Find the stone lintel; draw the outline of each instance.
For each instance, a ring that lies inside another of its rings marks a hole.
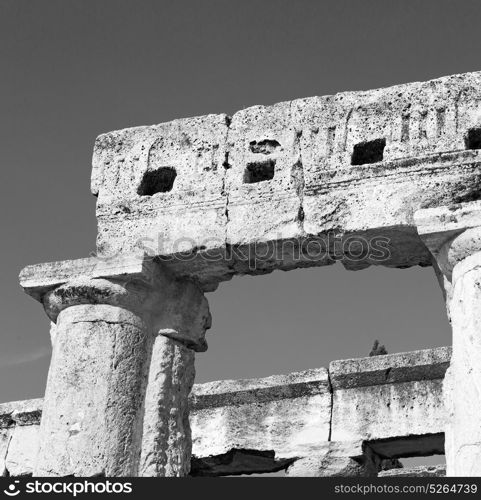
[[[468,202],[418,210],[414,215],[414,221],[417,227],[418,233],[425,244],[433,255],[437,256],[444,244],[457,235],[468,229],[481,226],[481,201]]]
[[[331,412],[331,395],[327,370],[323,368],[314,370],[251,380],[224,381],[195,385],[191,397],[191,420],[193,447],[193,457],[200,460],[206,457],[218,457],[218,459],[247,459],[246,455],[255,455],[256,462],[261,457],[270,461],[272,467],[279,467],[287,460],[306,455],[313,446],[319,446],[329,440]],[[231,450],[243,450],[242,455],[231,457]]]
[[[258,403],[282,399],[289,399],[331,392],[327,369],[319,368],[283,375],[276,375],[257,379],[223,380],[194,385],[191,396],[193,411],[223,406]]]
[[[451,356],[451,347],[439,347],[437,348],[378,356],[332,361],[329,367],[330,382],[334,391],[341,389],[348,389],[356,387],[380,385],[421,380],[442,379],[449,364]]]
[[[10,402],[0,404],[0,428],[8,428],[17,425],[38,425],[40,422],[41,412],[42,414],[43,399],[32,399],[30,400]]]
[[[154,274],[156,265],[153,260],[140,255],[121,255],[111,258],[102,258],[94,257],[37,264],[25,267],[21,272],[19,278],[20,284],[26,293],[38,300],[47,292],[72,280],[81,278],[136,279],[150,282]]]
[[[354,247],[341,247],[342,264],[351,269],[362,269],[371,265],[406,267],[431,264],[431,255],[417,234],[412,214],[419,209],[459,203],[477,198],[481,173],[481,150],[477,148],[481,111],[481,71],[372,90],[298,99],[269,106],[254,106],[235,112],[231,118],[220,114],[189,118],[150,126],[135,127],[102,134],[95,143],[93,159],[92,191],[97,197],[98,253],[105,256],[143,248],[149,255],[165,258],[175,275],[197,281],[203,291],[212,291],[218,284],[237,274],[262,274],[274,270],[326,265],[333,262],[325,253],[290,251],[291,242],[312,243],[331,234],[341,237],[389,239],[389,252],[368,251],[362,259],[354,258]],[[253,249],[261,241],[283,252],[259,252],[255,267],[240,254]],[[178,258],[180,252],[192,252],[187,258]]]
[[[427,466],[420,466],[408,468],[397,468],[383,471],[379,472],[378,477],[446,477],[446,465],[440,464],[439,465]]]

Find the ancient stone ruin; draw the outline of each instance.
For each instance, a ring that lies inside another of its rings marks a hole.
[[[223,475],[286,470],[289,476],[342,476],[421,475],[481,476],[481,200],[481,73],[471,73],[365,92],[349,92],[244,109],[231,116],[211,115],[105,133],[95,142],[91,190],[97,198],[98,239],[96,257],[28,266],[21,272],[20,283],[26,292],[41,302],[50,320],[53,351],[44,399],[0,405],[0,471],[3,475],[84,476],[156,476]],[[205,333],[212,323],[205,294],[238,273],[254,275],[339,262],[352,271],[377,264],[390,267],[431,266],[443,292],[453,333],[453,347],[332,362],[329,367],[256,380],[224,381],[194,385],[194,353],[207,350]],[[398,458],[445,453],[447,468],[398,469]]]

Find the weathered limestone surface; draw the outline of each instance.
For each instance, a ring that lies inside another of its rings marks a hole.
[[[32,474],[35,460],[38,449],[39,431],[39,423],[42,410],[43,401],[39,398],[34,400],[20,401],[12,403],[0,404],[0,477],[7,475],[18,477]]]
[[[286,475],[292,477],[377,477],[381,462],[380,458],[368,448],[364,446],[362,441],[345,441],[341,442],[331,441],[316,449],[313,449],[308,456],[299,459],[286,469]]]
[[[448,474],[452,476],[481,476],[481,326],[480,306],[481,302],[481,252],[474,255],[477,262],[472,268],[460,276],[454,283],[453,294],[450,307],[453,332],[453,359],[445,384],[446,405],[449,413],[446,432],[447,468]]]
[[[299,237],[302,233],[302,206],[300,192],[302,188],[302,168],[300,144],[296,124],[296,116],[289,101],[271,106],[255,106],[235,113],[230,124],[228,139],[228,155],[229,167],[226,172],[226,198],[228,202],[227,242],[232,245],[244,245],[263,240],[272,241]],[[273,166],[274,172],[273,179],[259,182],[247,182],[246,176],[253,167]]]
[[[442,383],[451,355],[450,349],[444,347],[434,349],[349,360],[335,361],[330,364],[329,371],[333,392],[333,406],[331,440],[336,441],[352,441],[361,439],[372,443],[373,449],[385,458],[408,456],[436,453],[443,453],[443,437],[445,418],[442,395]]]
[[[311,448],[326,442],[329,438],[331,407],[331,396],[327,370],[319,369],[252,380],[222,381],[196,385],[192,394],[192,409],[191,418],[193,433],[193,456],[199,460],[205,457],[224,456],[232,450],[246,450],[258,455],[262,452],[275,452],[275,459],[283,463],[288,459],[307,455]],[[233,463],[232,470],[237,466]]]
[[[112,477],[134,475],[141,431],[139,424],[143,400],[145,372],[149,349],[149,338],[145,333],[146,327],[140,318],[123,309],[108,305],[80,305],[70,307],[61,312],[57,320],[57,337],[53,347],[52,360],[48,378],[42,419],[40,449],[35,474],[47,476],[55,475],[65,476],[70,475],[85,476],[104,475]]]
[[[340,258],[348,268],[357,269],[373,264],[402,267],[431,264],[430,254],[420,240],[413,222],[413,212],[420,208],[441,206],[475,199],[479,190],[481,169],[475,130],[481,126],[481,73],[467,73],[424,82],[418,82],[369,91],[349,92],[244,109],[229,117],[217,115],[189,118],[158,125],[125,129],[101,135],[96,142],[93,159],[92,192],[98,197],[97,214],[99,228],[98,251],[103,255],[131,252],[140,248],[163,259],[178,275],[196,279],[204,290],[213,290],[218,283],[237,273],[258,273],[310,265],[324,265]],[[390,239],[388,255],[382,249],[345,243],[349,236],[368,238],[383,237]],[[252,246],[261,242],[270,245],[273,252],[261,245],[253,269]],[[181,259],[171,257],[182,251],[191,251]],[[328,233],[338,239],[326,241]]]
[[[0,428],[5,428],[17,425],[36,425],[38,422],[42,411],[43,399],[31,399],[33,400],[18,401],[0,404]]]
[[[92,182],[92,192],[98,196],[97,210],[98,220],[98,252],[104,255],[115,255],[119,250],[130,253],[139,248],[147,250],[150,255],[168,255],[192,249],[197,244],[207,246],[206,239],[225,242],[226,224],[226,198],[224,190],[224,164],[226,157],[228,119],[227,115],[209,115],[185,120],[180,120],[153,126],[139,127],[112,132],[98,137],[94,148]],[[155,195],[139,194],[146,172],[152,172],[165,167],[175,169],[176,175],[172,191]]]
[[[446,476],[446,465],[437,465],[435,466],[421,466],[410,468],[396,468],[384,471],[379,472],[378,477],[442,477]]]
[[[194,284],[177,280],[155,263],[133,256],[130,263],[125,255],[107,262],[92,258],[30,267],[21,273],[21,283],[27,292],[42,301],[46,312],[55,325],[53,338],[53,354],[48,378],[42,419],[40,444],[34,475],[126,476],[139,475],[170,476],[185,475],[189,472],[191,447],[188,417],[188,397],[194,378],[194,351],[206,350],[205,331],[211,326],[207,300]],[[55,279],[55,270],[58,266],[59,272]]]
[[[40,301],[44,295],[51,290],[70,281],[80,279],[93,279],[97,278],[116,279],[122,282],[128,281],[132,282],[139,281],[150,283],[155,275],[156,264],[150,259],[144,258],[143,254],[138,254],[134,258],[130,255],[119,255],[114,259],[88,258],[51,262],[27,266],[20,273],[19,280],[22,287],[27,293]]]
[[[0,429],[0,477],[5,476],[7,471],[6,466],[6,459],[11,438],[9,430]]]
[[[467,203],[434,209],[422,210],[416,214],[415,218],[420,236],[436,259],[437,264],[449,285],[447,296],[448,300],[453,334],[453,351],[451,363],[444,382],[444,396],[447,413],[446,430],[446,460],[448,476],[481,476],[481,427],[480,423],[481,401],[481,316],[480,312],[481,296],[481,202],[476,201]]]
[[[370,474],[371,466],[390,458],[443,451],[446,426],[447,475],[481,475],[481,383],[480,307],[481,291],[481,204],[479,191],[481,178],[481,71],[369,91],[349,92],[244,109],[229,117],[223,114],[183,119],[162,124],[114,131],[97,137],[93,154],[92,193],[97,197],[98,257],[30,266],[19,277],[24,290],[42,303],[52,325],[53,358],[47,385],[36,464],[28,462],[33,450],[22,447],[27,435],[35,448],[36,431],[10,418],[0,430],[0,472],[52,475],[187,475],[191,452],[188,397],[194,378],[194,352],[207,349],[204,333],[211,326],[207,303],[202,294],[236,274],[254,274],[341,262],[350,270],[376,265],[401,267],[433,265],[446,300],[454,336],[451,366],[444,377],[451,353],[445,349],[333,363],[328,373],[323,369],[254,381],[227,381],[198,387],[193,397],[195,427],[211,439],[194,434],[195,466],[203,472],[247,468],[291,467],[291,476],[302,470],[318,475],[351,472]],[[361,455],[347,450],[351,443],[363,443]],[[444,403],[440,392],[444,378]]]

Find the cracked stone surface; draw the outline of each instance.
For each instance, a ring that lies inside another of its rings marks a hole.
[[[261,452],[275,450],[276,460],[303,456],[308,448],[327,441],[329,437],[331,406],[331,396],[327,370],[321,369],[251,380],[223,381],[195,385],[192,395],[192,405],[191,418],[193,433],[193,455],[198,458],[227,454],[232,449],[255,450]]]
[[[333,442],[368,443],[372,463],[415,453],[440,452],[445,431],[449,475],[479,475],[481,439],[478,425],[480,347],[478,333],[481,203],[481,71],[367,91],[349,92],[242,109],[231,116],[215,114],[100,134],[94,146],[91,192],[97,197],[98,257],[30,266],[19,277],[25,291],[42,303],[52,323],[53,355],[43,413],[39,457],[33,472],[45,475],[186,475],[189,467],[190,443],[188,394],[193,381],[194,351],[206,350],[205,330],[210,327],[210,314],[203,294],[237,274],[255,274],[342,262],[347,269],[358,270],[374,264],[402,268],[433,265],[445,297],[454,333],[454,351],[441,349],[334,362],[329,368],[250,381],[226,381],[196,387],[193,397],[194,453],[203,472],[211,473],[224,459],[242,468],[251,459],[261,468],[286,467],[315,475],[332,474],[334,469],[368,474],[366,449],[354,456]],[[34,443],[35,410],[0,408],[0,472],[21,475],[32,468],[23,433]]]
[[[176,274],[196,280],[205,291],[214,290],[218,283],[240,273],[258,274],[280,269],[329,264],[339,258],[349,270],[380,264],[395,267],[432,264],[430,254],[418,237],[412,214],[419,208],[435,207],[477,199],[481,179],[481,164],[475,140],[481,124],[481,73],[475,72],[367,91],[348,92],[244,109],[229,117],[223,114],[181,119],[158,125],[125,129],[100,135],[96,141],[93,158],[92,191],[97,197],[98,253],[108,255],[142,250],[163,258]],[[370,239],[382,237],[389,239],[388,254],[381,248],[369,251],[361,243],[345,244],[349,237]],[[256,255],[256,267],[251,266],[253,244],[264,243]],[[328,241],[326,236],[331,233],[343,243]],[[310,243],[323,249],[317,252],[307,247]]]

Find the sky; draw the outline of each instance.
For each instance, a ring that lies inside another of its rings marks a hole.
[[[50,356],[49,322],[40,304],[24,294],[18,283],[18,272],[27,264],[85,257],[95,250],[95,199],[89,192],[92,147],[97,134],[125,127],[158,123],[177,118],[223,112],[230,114],[245,107],[346,90],[368,89],[481,69],[479,45],[480,1],[338,0],[188,1],[114,0],[70,1],[60,0],[0,0],[0,137],[1,145],[0,214],[2,227],[0,361],[0,402],[43,396]],[[254,277],[236,277],[208,295],[214,322],[208,334],[209,350],[197,356],[197,381],[258,377],[328,365],[331,360],[367,355],[374,340],[378,338],[393,353],[450,344],[450,332],[439,287],[431,269],[398,270],[375,268],[354,272],[335,266]]]

